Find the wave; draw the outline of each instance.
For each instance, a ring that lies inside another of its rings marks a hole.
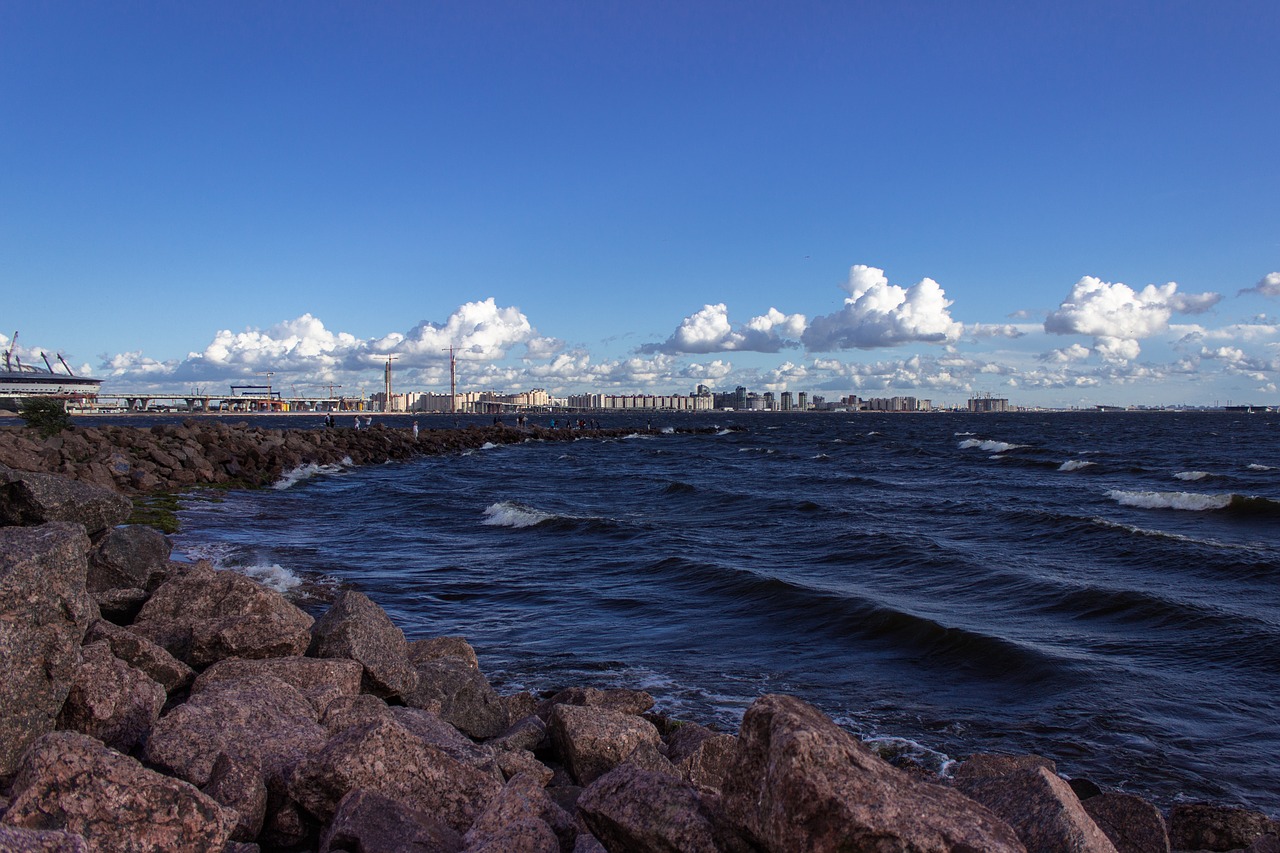
[[[1106,496],[1122,505],[1148,509],[1172,509],[1192,511],[1217,511],[1224,510],[1243,515],[1280,516],[1280,500],[1257,496],[1249,496],[1232,493],[1211,494],[1179,492],[1131,492],[1111,489]]]
[[[183,547],[183,553],[190,558],[207,561],[216,569],[238,572],[277,592],[285,593],[295,589],[303,584],[303,579],[290,570],[276,563],[263,561],[257,561],[246,564],[238,562],[237,549],[229,543],[219,542],[193,543]]]
[[[531,527],[558,518],[555,514],[549,513],[511,501],[503,501],[491,505],[483,511],[487,519],[481,523],[486,525],[519,528]]]
[[[1057,470],[1065,472],[1077,471],[1096,465],[1093,462],[1081,460],[1068,460],[1060,465]]]
[[[672,481],[663,489],[663,493],[668,495],[693,493],[698,491],[697,487],[691,484],[681,481]]]
[[[346,456],[338,463],[321,465],[316,463],[308,463],[297,467],[283,474],[279,480],[272,484],[271,488],[278,490],[288,489],[299,483],[316,476],[342,473],[347,469],[355,465],[350,456]]]
[[[1187,481],[1194,481],[1204,479],[1213,475],[1208,472],[1202,471],[1184,471],[1173,475],[1175,479]]]
[[[1247,466],[1247,470],[1256,471],[1268,471],[1277,470],[1275,466],[1270,466],[1254,463],[1252,463]]]
[[[972,438],[959,442],[959,449],[970,449],[977,448],[988,452],[997,453],[1001,453],[1016,449],[1028,447],[1030,445],[1015,444],[992,440],[982,440]]]
[[[721,429],[713,434],[717,436],[722,436],[732,434],[733,431],[728,429]]]

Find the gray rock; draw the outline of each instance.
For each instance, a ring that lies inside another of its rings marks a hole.
[[[57,732],[43,736],[26,752],[13,787],[15,798],[0,822],[8,826],[63,830],[83,836],[91,850],[107,853],[145,851],[172,853],[206,853],[221,850],[228,840],[234,819],[216,802],[187,783],[146,769],[137,761],[109,749],[88,736],[70,732]]]
[[[82,527],[68,522],[55,522],[36,527],[0,528],[0,710],[0,781],[12,775],[24,750],[40,736],[52,731],[58,714],[70,690],[79,659],[81,642],[92,618],[93,606],[84,586],[90,542]]]
[[[723,806],[731,820],[745,828],[766,851],[827,851],[869,849],[927,851],[983,850],[988,853],[1025,850],[1008,824],[987,809],[946,787],[918,781],[883,761],[819,711],[794,697],[767,695],[756,700],[745,713],[738,737],[738,749],[723,786]]]
[[[192,668],[170,655],[165,649],[136,633],[127,630],[105,620],[97,620],[89,630],[85,638],[86,642],[106,641],[116,657],[147,674],[150,678],[158,683],[170,694],[190,684],[195,674]]]
[[[637,716],[596,706],[584,706],[560,704],[554,706],[547,724],[547,732],[557,754],[578,784],[586,786],[623,762],[643,742],[656,748],[660,743],[658,732],[651,723]]]
[[[1272,821],[1262,813],[1239,808],[1206,804],[1184,804],[1173,807],[1169,820],[1169,833],[1172,847],[1177,850],[1228,851],[1247,847],[1266,833],[1275,831]]]
[[[116,657],[107,642],[96,642],[82,647],[82,659],[76,670],[71,688],[57,719],[57,728],[86,734],[121,752],[129,752],[146,737],[165,703],[166,693],[163,687],[144,673]]]
[[[127,521],[133,510],[132,502],[118,492],[51,474],[17,472],[4,469],[0,471],[0,526],[32,526],[52,522],[69,522],[82,525],[90,536]]]
[[[1119,793],[1101,793],[1082,801],[1083,808],[1112,842],[1119,853],[1169,853],[1171,847],[1164,819],[1159,810],[1151,803],[1137,796]]]
[[[957,780],[956,787],[968,796],[989,808],[1012,826],[1030,853],[1116,853],[1115,846],[1087,813],[1067,782],[1043,766],[1035,766],[997,776],[973,777]]]
[[[152,576],[163,571],[167,565],[172,547],[167,537],[155,529],[139,525],[130,525],[107,530],[90,555],[88,578],[88,587],[91,593],[124,588],[147,589]]]
[[[385,699],[400,699],[411,694],[417,684],[417,674],[408,659],[408,645],[401,630],[394,625],[384,611],[366,596],[352,589],[342,593],[327,612],[314,625],[310,655],[323,658],[344,658],[357,661],[364,667],[363,690]]]
[[[347,794],[338,805],[334,818],[322,837],[319,853],[335,853],[353,850],[364,853],[457,853],[463,849],[462,837],[453,829],[433,816],[410,805],[367,790],[356,789]]]

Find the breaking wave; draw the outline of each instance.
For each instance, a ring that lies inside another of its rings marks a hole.
[[[515,502],[503,501],[491,505],[485,509],[484,514],[487,519],[481,523],[488,525],[516,528],[530,527],[558,518],[555,514],[545,512]]]
[[[1077,471],[1089,467],[1093,466],[1097,463],[1081,460],[1068,460],[1060,465],[1057,470],[1065,472]]]
[[[1173,475],[1175,479],[1187,481],[1194,481],[1204,479],[1211,476],[1210,472],[1200,471],[1184,471]]]
[[[346,456],[339,463],[327,464],[323,465],[312,463],[301,465],[285,473],[279,480],[272,484],[271,488],[278,490],[288,489],[299,483],[319,475],[340,474],[355,464],[350,457]]]
[[[1020,448],[1026,447],[1029,445],[1014,444],[993,440],[982,440],[970,438],[960,442],[958,446],[961,449],[971,449],[976,448],[993,453],[1001,453]]]
[[[1149,509],[1172,509],[1194,511],[1214,511],[1225,510],[1243,515],[1280,516],[1280,501],[1264,497],[1248,496],[1232,493],[1205,494],[1201,493],[1144,491],[1138,492],[1111,490],[1106,495],[1121,505]]]

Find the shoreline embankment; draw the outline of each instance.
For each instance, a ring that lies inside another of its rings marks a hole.
[[[1277,824],[1258,812],[1210,804],[1183,804],[1165,814],[1142,798],[1059,777],[1051,759],[1033,755],[972,755],[948,778],[888,764],[814,707],[792,696],[764,695],[750,706],[736,735],[655,714],[648,692],[567,685],[549,694],[497,694],[462,636],[409,640],[377,604],[356,590],[344,590],[317,619],[280,594],[234,572],[172,560],[169,539],[151,527],[127,524],[135,497],[205,485],[264,486],[301,465],[379,462],[530,439],[561,440],[632,433],[471,428],[420,432],[382,429],[265,430],[243,425],[186,422],[149,428],[75,428],[45,440],[12,428],[0,430],[0,828],[0,850],[313,851],[399,850],[594,853],[601,851],[1085,851],[1278,850]]]

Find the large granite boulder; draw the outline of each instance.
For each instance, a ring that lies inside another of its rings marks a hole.
[[[94,616],[85,583],[90,542],[82,526],[68,522],[53,522],[36,527],[0,528],[0,710],[0,781],[13,774],[24,749],[38,737],[52,731],[58,714],[72,686],[84,635]]]
[[[1116,853],[1115,846],[1088,814],[1068,783],[1043,766],[1036,766],[1002,775],[968,778],[957,781],[956,787],[968,796],[988,807],[1012,826],[1030,853]]]
[[[215,570],[207,564],[199,564],[185,573],[174,577],[155,590],[129,629],[159,644],[176,657],[199,669],[226,658],[269,658],[303,654],[309,642],[312,618],[281,595],[235,572]]]
[[[418,676],[408,658],[408,644],[402,631],[393,624],[385,611],[365,595],[352,589],[342,593],[329,609],[314,625],[310,654],[323,658],[344,658],[358,661],[363,667],[363,690],[384,699],[401,699],[411,694],[417,685]]]
[[[490,738],[501,734],[507,729],[506,705],[492,688],[484,674],[461,658],[443,657],[416,664],[417,683],[414,689],[404,696],[404,702],[408,706],[432,711],[461,731],[474,738]]]
[[[56,830],[33,830],[0,826],[0,849],[8,853],[90,853],[90,849],[86,841],[79,834]]]
[[[685,780],[694,785],[720,790],[737,751],[737,738],[716,732],[695,723],[686,723],[679,726],[666,738],[668,758]]]
[[[153,576],[162,573],[167,567],[172,547],[167,537],[155,529],[138,524],[113,528],[106,532],[91,553],[88,574],[88,589],[92,592],[129,588],[147,590]]]
[[[291,797],[323,823],[332,819],[341,800],[352,790],[361,789],[374,792],[429,812],[458,832],[465,832],[502,786],[494,777],[459,761],[427,743],[394,720],[381,719],[362,725],[349,727],[330,739],[320,752],[297,763],[289,774],[288,791]]]
[[[644,743],[656,749],[662,744],[657,729],[649,721],[637,716],[600,707],[561,704],[554,706],[547,724],[547,733],[558,756],[578,784],[586,786],[624,761]]]
[[[261,659],[230,658],[216,663],[203,672],[196,680],[192,690],[193,695],[223,682],[233,682],[248,676],[265,675],[277,678],[293,686],[307,698],[321,716],[331,700],[341,697],[353,697],[359,694],[362,670],[357,662],[340,659],[320,659],[297,656]]]
[[[700,793],[690,785],[667,774],[645,770],[630,764],[622,764],[601,777],[584,790],[577,802],[579,813],[591,833],[609,850],[624,850],[630,853],[748,853],[756,849],[740,830],[728,822],[713,792]],[[821,849],[796,847],[791,850]],[[864,849],[901,849],[868,847]]]
[[[249,841],[258,837],[262,830],[267,810],[269,795],[265,779],[256,763],[234,758],[223,752],[218,754],[210,773],[209,780],[202,788],[202,792],[222,805],[235,812],[237,819],[231,834],[232,839],[238,841]]]
[[[144,673],[116,657],[107,642],[96,642],[82,647],[82,658],[73,677],[72,686],[57,719],[57,728],[86,734],[121,752],[129,752],[144,739],[157,719],[166,699],[165,689]]]
[[[126,521],[133,512],[132,501],[114,491],[52,474],[17,472],[0,468],[0,526],[30,526],[59,521],[81,524],[91,536]]]
[[[170,694],[187,686],[192,682],[195,674],[192,668],[175,658],[163,648],[140,635],[105,620],[98,620],[90,628],[85,637],[86,643],[104,641],[109,645],[112,653],[118,658],[139,670],[158,683]]]
[[[532,776],[518,775],[507,783],[492,799],[464,837],[467,853],[508,853],[515,850],[524,853],[560,853],[561,840],[552,824],[558,824],[571,833],[563,839],[571,845],[577,835],[571,820],[550,798],[539,780]]]
[[[1241,808],[1202,803],[1177,805],[1171,811],[1169,821],[1170,842],[1175,850],[1227,851],[1245,848],[1267,833],[1278,831],[1275,823],[1262,813]]]
[[[1083,808],[1112,842],[1119,853],[1169,853],[1171,847],[1166,825],[1163,816],[1153,804],[1137,796],[1120,793],[1101,793],[1082,801]]]
[[[327,731],[318,723],[315,708],[297,688],[271,675],[246,675],[236,680],[216,680],[190,696],[187,702],[176,706],[157,721],[144,747],[143,756],[150,764],[203,788],[210,782],[217,758],[223,753],[231,760],[257,769],[270,787],[282,790],[284,772],[298,761],[319,751],[327,741]]]
[[[746,828],[767,851],[828,851],[864,849],[897,849],[919,851],[983,850],[992,853],[1025,850],[1011,828],[992,812],[951,789],[914,779],[883,761],[818,710],[795,697],[768,695],[756,700],[745,713],[739,734],[738,750],[723,786],[724,809],[733,821]]]
[[[536,714],[545,721],[549,719],[554,708],[559,705],[565,705],[600,708],[632,715],[640,715],[651,709],[655,703],[653,697],[647,692],[623,688],[603,689],[585,687],[571,687],[558,692],[537,705]]]
[[[361,853],[457,853],[463,849],[462,837],[453,829],[430,814],[407,804],[370,791],[356,789],[347,794],[338,805],[334,818],[322,837],[319,853],[338,853],[357,849]]]
[[[205,853],[224,849],[235,817],[190,784],[149,770],[132,758],[117,753],[92,738],[73,732],[56,732],[43,736],[27,750],[13,787],[14,800],[0,822],[5,825],[32,829],[63,830],[83,836],[91,850],[107,853],[142,853]]]

